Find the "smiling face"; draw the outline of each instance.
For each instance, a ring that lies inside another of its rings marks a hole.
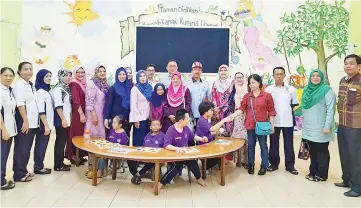
[[[244,84],[244,75],[240,73],[239,73],[235,75],[235,83],[236,85],[240,85],[240,86]]]
[[[122,72],[119,72],[118,76],[118,80],[121,82],[124,82],[126,79],[126,73],[124,71],[120,71]]]
[[[156,90],[158,91],[156,91],[158,95],[162,96],[164,94],[164,90],[162,86],[158,86]]]
[[[43,79],[45,84],[50,84],[51,82],[51,78],[52,74],[51,73],[47,73],[44,77],[44,79]]]
[[[220,78],[223,79],[227,79],[228,77],[228,70],[225,68],[221,68],[219,71]]]
[[[202,68],[200,67],[194,67],[192,70],[193,78],[197,80],[200,79],[200,78],[202,74]]]
[[[356,58],[349,58],[345,60],[344,65],[344,70],[346,74],[350,77],[351,77],[356,74],[360,72],[361,68],[361,64],[357,64]]]
[[[173,73],[178,71],[178,66],[176,62],[174,61],[170,61],[167,65],[167,67],[166,67],[169,74],[173,74]]]
[[[148,78],[153,79],[153,78],[155,74],[155,68],[153,66],[149,66],[149,68],[148,66],[146,70],[147,76]]]
[[[315,85],[316,85],[320,84],[321,80],[321,77],[319,73],[318,72],[314,72],[311,77],[311,82]]]
[[[9,87],[13,81],[15,76],[12,71],[11,71],[8,69],[4,71],[1,75],[1,82],[4,86]]]
[[[64,76],[63,81],[65,84],[70,84],[71,79],[72,75],[71,73],[68,73]]]
[[[98,70],[97,76],[101,79],[105,79],[107,74],[106,71],[106,69],[102,67],[101,66]]]
[[[85,71],[82,67],[77,70],[75,75],[76,79],[81,80],[83,80],[85,76]]]
[[[139,81],[141,84],[145,84],[147,80],[146,74],[145,73],[141,73],[139,77]]]
[[[249,86],[252,91],[260,89],[260,83],[255,80],[256,79],[251,78],[250,81],[250,82]]]
[[[180,78],[177,76],[175,75],[173,76],[171,81],[172,85],[177,86],[179,86],[181,82]]]
[[[20,77],[27,81],[29,81],[33,75],[33,68],[31,64],[23,64],[21,70],[19,71]]]
[[[127,74],[128,76],[128,80],[132,80],[133,76],[132,78],[132,70],[130,68],[126,68]]]
[[[91,10],[92,5],[92,1],[76,0],[74,4],[73,5],[65,2],[68,6],[70,8],[71,12],[67,13],[68,15],[72,17],[72,19],[71,23],[74,23],[77,27],[82,26],[85,22],[92,21],[100,17],[99,16],[96,12],[95,12]]]

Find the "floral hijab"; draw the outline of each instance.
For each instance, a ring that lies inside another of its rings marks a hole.
[[[58,86],[62,88],[63,90],[64,91],[68,93],[69,95],[69,99],[71,103],[72,98],[72,94],[70,88],[68,83],[67,85],[64,81],[64,78],[69,75],[72,75],[72,72],[66,69],[62,69],[58,71],[58,83],[54,86],[56,87]],[[66,95],[65,93],[62,93],[62,99],[63,101]]]
[[[91,79],[100,91],[101,91],[105,94],[106,94],[109,88],[109,86],[107,82],[107,78],[106,77],[101,79],[98,75],[98,74],[100,70],[100,68],[104,68],[105,70],[105,67],[103,66],[99,66],[95,71],[95,76]]]
[[[229,75],[229,67],[226,65],[221,65],[218,72],[217,77],[214,83],[214,87],[216,88],[218,92],[223,93],[227,91],[231,86],[233,82],[233,78],[230,76]],[[224,79],[223,80],[220,76],[220,70],[222,69],[226,69],[228,73],[228,78]]]

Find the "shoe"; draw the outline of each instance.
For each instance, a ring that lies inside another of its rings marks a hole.
[[[361,193],[358,193],[352,190],[349,191],[344,193],[345,196],[350,197],[360,197],[361,195]]]
[[[9,190],[14,188],[15,187],[15,183],[12,181],[6,181],[4,185],[1,186],[1,190]]]
[[[63,167],[67,168],[71,168],[71,165],[64,164]]]
[[[70,163],[74,165],[76,164],[76,161],[73,159],[72,160],[71,158]],[[84,163],[81,159],[79,162],[79,166],[80,164],[81,166],[85,164],[85,161]]]
[[[335,186],[345,188],[349,188],[350,187],[348,183],[342,182],[338,183],[334,183]]]
[[[42,168],[44,169],[34,171],[35,174],[43,175],[47,174],[50,174],[51,172],[51,170],[47,169],[46,169]]]
[[[249,165],[248,173],[252,175],[254,174],[254,165]]]
[[[266,168],[262,168],[262,166],[258,173],[258,175],[265,175],[267,171],[267,169]]]
[[[70,171],[70,167],[67,167],[65,164],[63,167],[59,168],[54,168],[54,171]]]
[[[270,165],[269,168],[268,166],[266,170],[270,172],[272,172],[279,169],[278,167]]]
[[[327,181],[327,179],[320,177],[316,175],[315,177],[314,177],[316,181]]]
[[[316,181],[315,176],[314,176],[310,174],[309,174],[305,176],[306,179],[310,181]]]
[[[294,168],[289,168],[291,169],[286,169],[286,171],[287,171],[294,175],[298,175],[299,174],[297,170]]]

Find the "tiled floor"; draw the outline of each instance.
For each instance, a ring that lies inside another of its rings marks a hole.
[[[185,174],[176,180],[176,183],[162,190],[160,196],[154,196],[152,182],[146,178],[140,186],[131,185],[129,175],[119,174],[117,180],[113,181],[109,176],[96,187],[91,185],[91,181],[84,177],[84,167],[78,168],[73,167],[70,172],[54,172],[50,175],[41,176],[37,175],[30,183],[17,183],[15,189],[7,191],[1,191],[1,207],[361,207],[361,198],[347,198],[343,196],[344,189],[334,187],[333,182],[339,181],[341,173],[336,141],[330,144],[331,160],[328,182],[311,182],[303,178],[307,174],[309,161],[303,161],[296,159],[296,167],[301,175],[295,176],[287,173],[281,165],[279,170],[261,177],[256,174],[252,176],[247,174],[247,170],[238,168],[231,164],[227,166],[226,187],[219,186],[219,171],[213,171],[213,175],[207,177],[208,187],[203,188],[193,182],[189,184]],[[52,137],[47,154],[45,163],[47,167],[52,167],[54,137]],[[11,151],[8,164],[8,178],[12,178],[12,153]],[[300,141],[298,137],[295,141],[295,149],[297,153]],[[257,170],[260,162],[259,151],[257,151]],[[27,167],[32,171],[33,158]]]

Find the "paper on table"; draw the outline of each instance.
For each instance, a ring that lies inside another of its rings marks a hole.
[[[108,149],[108,152],[117,153],[126,154],[135,150],[127,148],[121,147],[114,147],[110,149]]]
[[[216,141],[216,144],[223,145],[229,145],[233,143],[231,142],[233,141],[229,140],[220,139]]]
[[[199,150],[193,147],[187,147],[189,148],[185,148],[185,153],[194,153],[201,152]]]

